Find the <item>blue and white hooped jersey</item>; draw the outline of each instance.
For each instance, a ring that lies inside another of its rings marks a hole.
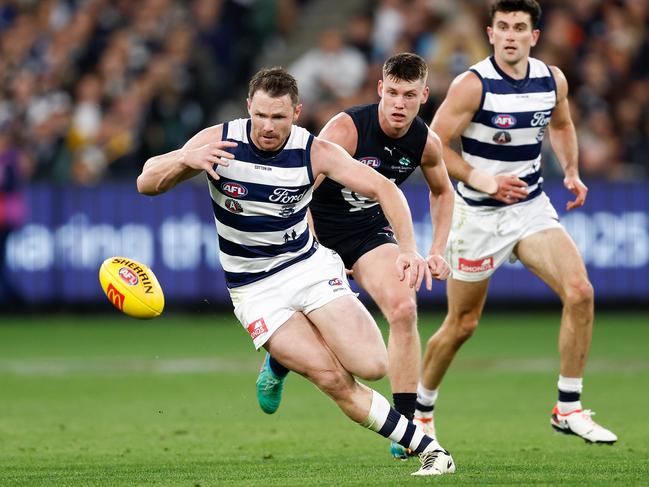
[[[461,137],[463,159],[473,167],[492,175],[513,174],[528,183],[529,195],[527,201],[541,194],[543,179],[541,175],[541,149],[543,137],[556,103],[556,84],[549,67],[539,59],[529,58],[528,72],[525,78],[516,80],[504,73],[497,65],[493,57],[489,57],[470,68],[482,81],[482,98],[480,107]],[[456,190],[468,204],[474,206],[504,206],[504,204],[461,182]]]
[[[282,150],[270,157],[262,157],[250,143],[250,119],[239,119],[224,124],[222,139],[239,143],[236,148],[228,149],[234,156],[227,167],[218,165],[216,170],[221,179],[215,181],[208,177],[213,209],[218,233],[220,261],[225,273],[227,286],[233,289],[262,279],[312,255],[318,246],[307,225],[307,208],[312,195],[313,176],[311,166],[310,152],[313,135],[303,128],[293,126],[288,139]]]

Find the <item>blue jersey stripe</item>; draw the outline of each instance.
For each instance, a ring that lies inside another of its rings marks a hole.
[[[486,87],[486,91],[495,94],[520,94],[522,89],[526,93],[546,93],[554,89],[554,79],[550,76],[545,77],[533,78],[528,78],[525,83],[516,86],[507,80],[501,79],[483,78],[483,82]]]
[[[495,112],[483,109],[478,110],[471,121],[497,129],[508,130],[519,128],[528,128],[537,126],[540,128],[544,125],[539,123],[540,119],[538,114],[544,112],[547,116],[543,118],[549,118],[551,114],[552,110],[539,110],[524,112]],[[507,127],[500,127],[494,123],[494,121],[498,115],[511,115],[515,120],[515,124]]]
[[[458,192],[465,202],[470,206],[482,206],[495,207],[512,206],[507,204],[493,198],[488,198],[480,200],[475,200],[464,196]],[[528,201],[538,196],[542,193],[542,183],[539,183],[536,189],[530,193],[526,199],[513,204],[516,204]]]
[[[214,214],[218,221],[230,227],[243,232],[270,232],[285,231],[290,228],[297,225],[305,219],[307,210],[307,206],[287,218],[280,218],[273,216],[242,216],[241,214],[233,213],[220,207],[219,205],[212,201],[212,205]]]
[[[536,159],[540,155],[541,149],[541,142],[532,145],[511,146],[491,144],[480,142],[476,140],[462,136],[461,139],[463,151],[469,154],[487,159],[508,162],[516,162],[532,160]]]
[[[538,182],[541,177],[541,172],[540,170],[526,176],[518,178],[525,182],[528,186],[532,186],[538,183]],[[468,189],[475,191],[479,191],[479,190],[465,183],[464,182],[464,186]]]
[[[296,263],[306,259],[315,253],[318,247],[318,243],[314,240],[313,245],[311,249],[293,259],[273,268],[270,272],[247,273],[243,272],[239,273],[225,271],[225,275],[228,287],[233,288],[252,283],[260,280],[284,269]]]
[[[217,182],[210,178],[210,183],[224,196],[233,198],[242,201],[254,201],[266,203],[293,205],[300,203],[312,185],[308,184],[299,186],[295,186],[277,187],[279,186],[247,182],[241,182],[222,176]],[[234,195],[232,191],[233,186],[237,192]],[[230,185],[230,190],[227,189]]]
[[[310,234],[308,229],[294,240],[289,237],[286,243],[279,245],[270,245],[248,246],[232,242],[220,236],[219,237],[219,249],[226,254],[233,256],[251,258],[268,257],[272,257],[280,255],[284,253],[296,252],[303,248],[308,242]]]

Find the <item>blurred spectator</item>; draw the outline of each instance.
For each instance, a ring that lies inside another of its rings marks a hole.
[[[299,58],[290,66],[289,71],[294,75],[298,82],[301,99],[307,104],[312,103],[323,98],[349,98],[356,94],[359,90],[366,78],[367,64],[361,52],[345,42],[340,31],[335,28],[328,28],[321,34],[318,47],[311,49]]]
[[[0,126],[0,307],[7,307],[16,306],[22,303],[20,295],[12,283],[8,271],[6,260],[7,243],[10,232],[23,224],[26,217],[26,210],[23,191],[31,169],[30,161],[22,151],[15,145],[11,130],[11,125],[9,121],[1,121]]]
[[[284,51],[298,23],[303,0],[9,0],[0,2],[0,119],[12,120],[13,133],[21,135],[11,142],[34,162],[33,179],[94,185],[106,178],[129,178],[137,174],[148,156],[175,148],[214,117],[243,87],[265,51]],[[579,134],[584,176],[611,178],[649,177],[648,147],[649,107],[649,0],[542,0],[541,38],[532,55],[563,69],[571,86],[571,102]],[[415,51],[429,60],[431,97],[420,113],[429,121],[453,77],[489,53],[486,31],[488,2],[469,0],[367,0],[362,10],[339,28],[325,28],[316,47],[308,48],[292,65],[306,105],[300,122],[317,132],[330,115],[351,104],[374,102],[382,62],[396,51]]]

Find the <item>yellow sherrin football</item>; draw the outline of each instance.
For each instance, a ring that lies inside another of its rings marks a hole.
[[[105,260],[100,267],[99,276],[102,288],[108,298],[115,307],[129,316],[142,319],[149,319],[159,316],[164,308],[164,297],[162,289],[155,275],[147,266],[134,260],[122,257],[112,257]]]

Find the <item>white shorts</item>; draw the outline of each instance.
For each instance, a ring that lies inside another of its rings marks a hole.
[[[495,270],[507,260],[513,262],[517,259],[513,253],[514,246],[523,239],[533,234],[547,229],[562,228],[556,211],[544,192],[530,201],[505,207],[478,207],[469,205],[456,193],[452,227],[447,248],[447,259],[453,272],[453,278],[462,281],[481,281],[491,276]]]
[[[341,258],[333,251],[323,246],[319,246],[315,253],[310,257],[259,281],[229,290],[236,317],[252,338],[255,348],[259,349],[279,327],[283,325],[294,313],[301,312],[305,315],[339,297],[356,294],[350,289]]]

